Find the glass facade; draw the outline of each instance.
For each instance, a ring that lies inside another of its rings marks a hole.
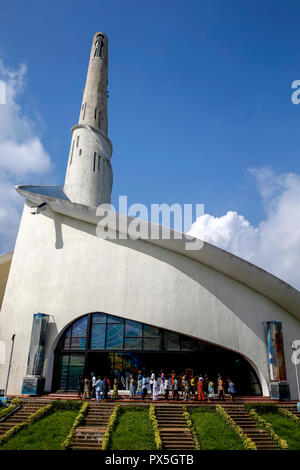
[[[61,339],[57,348],[58,351],[93,350],[143,350],[154,351],[163,350],[168,351],[193,350],[195,351],[200,348],[200,342],[196,340],[189,338],[148,325],[103,313],[93,313],[84,316],[74,322],[66,331]]]
[[[234,379],[235,384],[239,382],[239,377],[246,377],[240,383],[252,383],[251,388],[260,394],[260,385],[254,370],[251,370],[251,374],[247,372],[250,366],[241,356],[214,345],[192,338],[149,325],[100,312],[94,312],[86,315],[74,321],[64,333],[58,343],[55,353],[55,361],[52,391],[62,390],[77,391],[78,375],[89,376],[92,372],[98,375],[106,375],[112,381],[120,371],[123,376],[130,371],[136,372],[140,370],[157,370],[162,368],[166,371],[174,370],[178,373],[183,371],[188,367],[198,372],[215,374],[220,371]],[[236,367],[237,359],[241,367]],[[251,392],[249,386],[245,393]]]

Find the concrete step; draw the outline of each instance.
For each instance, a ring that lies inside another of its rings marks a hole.
[[[172,441],[176,442],[178,441],[183,442],[188,441],[193,442],[193,440],[192,436],[185,436],[187,435],[182,436],[178,434],[174,435],[175,436],[164,435],[160,434],[162,441]]]
[[[70,448],[72,449],[70,450],[82,450],[86,451],[91,450],[101,450],[102,448],[101,444],[97,445],[90,445],[74,444],[74,445],[72,444]]]
[[[72,445],[78,443],[91,444],[98,444],[102,442],[103,436],[93,437],[95,438],[89,437],[85,437],[75,436],[73,440]]]

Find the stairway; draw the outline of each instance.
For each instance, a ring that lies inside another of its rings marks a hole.
[[[247,412],[243,405],[221,405],[233,420],[254,443],[256,444],[257,450],[279,450],[279,447],[264,430],[262,430],[257,427],[255,422]]]
[[[0,435],[4,434],[8,430],[19,423],[26,422],[30,416],[41,408],[49,404],[49,402],[44,400],[24,400],[20,409],[18,410],[4,421],[0,423]]]
[[[187,425],[186,420],[183,414],[183,410],[181,405],[178,406],[174,405],[157,405],[155,409],[156,416],[158,423],[160,435],[164,450],[191,450],[195,449],[193,437],[191,432]]]
[[[89,403],[88,411],[82,426],[77,427],[71,444],[71,450],[101,450],[102,446],[102,440],[115,405],[110,403],[103,402],[101,403]]]
[[[300,411],[297,410],[297,408],[296,404],[278,404],[278,405],[281,409],[285,409],[292,413],[300,419]]]

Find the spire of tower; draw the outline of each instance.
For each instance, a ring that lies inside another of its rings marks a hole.
[[[110,160],[112,153],[112,145],[107,136],[107,94],[108,72],[108,39],[104,33],[96,33],[93,38],[87,75],[80,112],[78,124],[71,129],[72,137],[65,182],[64,191],[71,201],[91,206],[97,206],[103,203],[110,203],[112,186],[112,171]]]

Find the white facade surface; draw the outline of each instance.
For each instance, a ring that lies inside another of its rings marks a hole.
[[[20,227],[0,316],[0,339],[5,341],[7,354],[7,364],[0,366],[0,388],[4,388],[12,335],[16,334],[8,394],[20,394],[23,376],[25,377],[33,314],[38,312],[51,315],[51,322],[48,335],[44,374],[46,378],[46,389],[50,390],[51,386],[54,350],[61,333],[73,320],[86,313],[100,311],[153,325],[213,343],[241,354],[250,362],[258,374],[264,395],[268,395],[269,372],[264,322],[272,320],[282,321],[287,373],[287,378],[290,384],[292,397],[296,399],[296,387],[294,369],[291,359],[290,343],[300,337],[300,320],[262,294],[202,263],[191,258],[143,240],[105,240],[96,236],[96,226],[55,212],[49,208],[39,215],[32,215],[30,206],[26,203]]]

